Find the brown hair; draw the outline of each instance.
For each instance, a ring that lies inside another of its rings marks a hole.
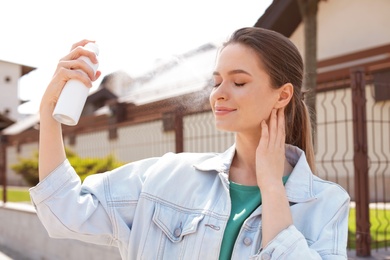
[[[305,152],[307,161],[313,173],[315,170],[315,162],[311,131],[311,124],[308,110],[303,100],[302,86],[303,74],[303,60],[297,48],[288,38],[277,32],[257,27],[247,27],[235,31],[228,41],[223,46],[236,43],[245,45],[255,51],[258,55],[265,69],[270,74],[271,83],[273,88],[278,88],[287,83],[291,83],[294,88],[293,97],[285,109],[286,143],[297,146]]]

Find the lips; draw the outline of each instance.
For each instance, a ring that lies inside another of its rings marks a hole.
[[[235,111],[237,110],[232,108],[220,106],[215,106],[214,111],[215,115],[225,115]]]

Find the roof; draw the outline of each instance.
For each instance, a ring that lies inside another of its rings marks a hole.
[[[23,76],[36,69],[36,67],[33,67],[17,63],[3,60],[0,60],[1,61],[3,62],[15,64],[21,66],[21,74],[22,72],[21,76]]]
[[[287,37],[290,37],[295,30],[302,21],[302,20],[297,0],[274,0],[270,6],[266,10],[262,16],[257,21],[254,26],[272,30],[276,31],[282,34]]]
[[[35,67],[25,66],[27,65],[21,65],[22,71],[21,77],[22,76],[23,76],[36,69]]]
[[[104,87],[102,87],[93,92],[90,93],[87,98],[86,103],[99,103],[99,102],[111,99],[116,99],[117,97],[116,95],[111,92],[111,91]]]
[[[6,116],[0,113],[0,131],[5,128],[9,126],[14,123],[14,121]]]
[[[106,89],[116,96],[122,96],[126,87],[127,86],[131,84],[133,80],[134,79],[124,71],[119,70],[119,71],[114,72],[109,74],[104,77],[99,86],[98,90],[101,89]]]
[[[16,135],[21,133],[26,130],[36,126],[39,122],[39,114],[36,114],[29,116],[22,120],[18,121],[15,123],[4,129],[2,132],[3,135]]]

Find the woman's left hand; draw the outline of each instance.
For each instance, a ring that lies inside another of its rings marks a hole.
[[[270,187],[275,184],[279,185],[282,184],[282,178],[284,170],[285,154],[285,127],[284,108],[279,109],[273,109],[270,116],[270,117],[268,126],[264,119],[261,124],[261,137],[256,152],[256,171],[257,183],[261,190],[266,187]]]

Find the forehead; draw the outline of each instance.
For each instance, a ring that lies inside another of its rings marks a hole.
[[[259,70],[264,70],[263,62],[258,54],[251,48],[245,45],[237,43],[233,43],[235,44],[230,44],[224,47],[220,52],[217,58],[216,71],[225,70],[225,69],[229,70],[240,69],[248,71]]]

